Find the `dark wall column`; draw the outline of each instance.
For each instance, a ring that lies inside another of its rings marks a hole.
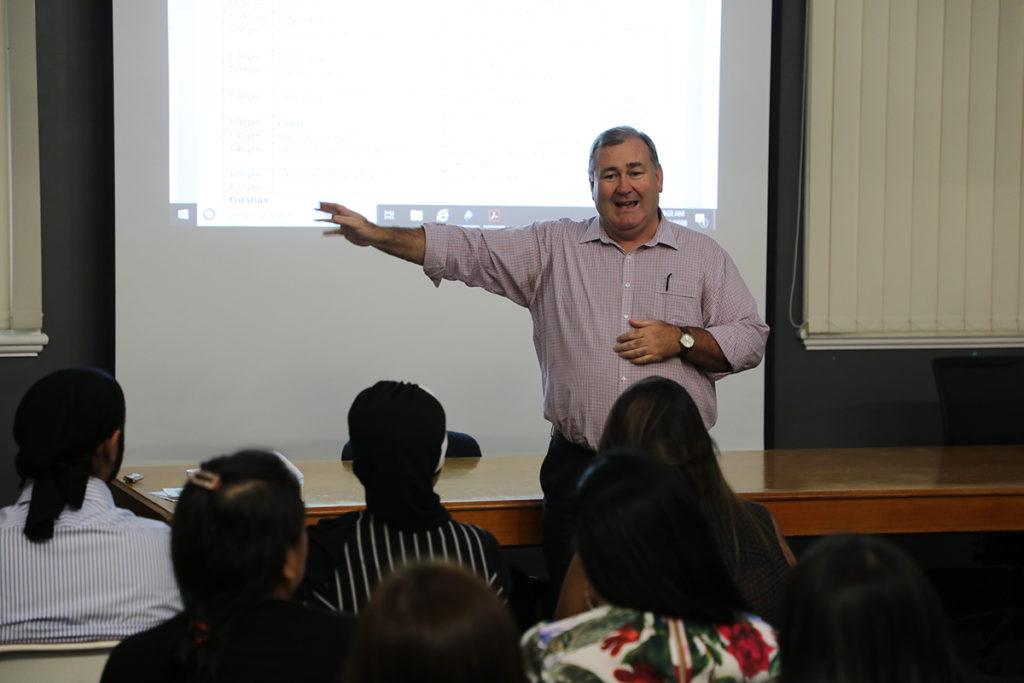
[[[11,433],[14,412],[22,394],[39,376],[68,365],[91,365],[114,370],[114,250],[113,133],[111,6],[110,1],[36,0],[36,20],[42,220],[42,259],[44,331],[51,341],[38,358],[0,359],[0,504],[12,503],[18,493],[13,461],[16,450]]]

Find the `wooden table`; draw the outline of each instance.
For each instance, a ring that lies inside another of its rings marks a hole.
[[[738,493],[768,506],[786,536],[818,535],[842,531],[877,533],[1024,530],[1024,446],[998,446],[990,447],[942,447],[749,451],[722,452],[721,463],[727,479]],[[492,531],[503,545],[535,545],[540,543],[541,494],[538,481],[541,456],[491,456],[478,459],[449,459],[436,489],[456,520],[475,523]],[[310,523],[363,506],[362,489],[349,464],[333,460],[296,462],[305,476],[304,493]],[[137,471],[146,477],[134,486],[117,479],[113,487],[117,503],[147,516],[170,520],[174,504],[145,493],[167,487],[182,486],[187,465],[126,467],[122,473]]]

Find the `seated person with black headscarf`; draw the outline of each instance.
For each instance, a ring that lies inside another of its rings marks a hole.
[[[161,522],[137,518],[133,513],[116,507],[107,484],[118,474],[124,449],[125,400],[120,385],[108,373],[92,368],[69,368],[52,373],[35,383],[21,400],[14,419],[14,438],[19,448],[15,463],[25,489],[16,503],[0,510],[0,642],[55,642],[120,639],[157,624],[181,611],[181,602],[170,559],[170,528]]]
[[[303,602],[358,613],[382,578],[402,565],[429,560],[445,560],[462,565],[479,576],[507,601],[511,590],[510,573],[498,543],[490,532],[471,524],[454,522],[433,489],[444,463],[446,427],[444,409],[435,397],[416,384],[383,380],[358,394],[350,409],[348,419],[354,471],[365,489],[366,508],[309,527],[309,552],[305,579],[299,594]]]

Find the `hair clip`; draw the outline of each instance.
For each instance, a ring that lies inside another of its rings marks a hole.
[[[219,474],[205,470],[199,469],[200,470],[190,471],[188,477],[190,482],[207,490],[214,491],[220,487],[221,481]]]
[[[208,624],[202,621],[193,621],[189,624],[190,628],[194,633],[193,642],[193,646],[196,647],[206,644],[210,638],[210,628]]]

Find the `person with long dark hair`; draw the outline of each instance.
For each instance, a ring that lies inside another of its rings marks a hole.
[[[934,589],[914,562],[888,540],[866,535],[837,535],[823,538],[803,555],[793,574],[785,602],[780,640],[785,656],[781,680],[787,683],[957,683],[962,677],[946,618]]]
[[[467,569],[453,564],[428,563],[408,566],[389,575],[376,588],[366,610],[361,616],[347,678],[348,683],[478,683],[527,683],[518,644],[518,631],[509,611],[488,585]]]
[[[795,561],[770,512],[761,504],[739,497],[728,484],[719,466],[717,449],[702,420],[699,410],[687,390],[670,378],[652,377],[637,382],[625,391],[614,404],[606,422],[600,445],[601,450],[624,447],[647,452],[676,467],[682,474],[695,494],[693,501],[708,522],[727,570],[753,612],[774,625],[778,623],[783,589]],[[579,567],[571,567],[562,595],[558,616],[567,616],[583,608],[576,582]]]
[[[172,561],[184,604],[184,612],[160,625],[123,641],[111,654],[101,680],[105,683],[124,681],[337,681],[342,674],[355,622],[354,616],[307,607],[289,600],[304,575],[306,551],[305,512],[298,482],[278,454],[260,451],[243,451],[206,461],[185,486],[176,507],[171,536]]]
[[[583,475],[578,492],[578,512],[575,528],[579,562],[588,610],[567,619],[537,625],[523,636],[522,645],[528,674],[534,681],[767,681],[777,674],[779,663],[775,632],[767,623],[747,611],[746,603],[725,569],[704,517],[691,502],[693,493],[679,470],[648,454],[621,450],[599,455]]]

